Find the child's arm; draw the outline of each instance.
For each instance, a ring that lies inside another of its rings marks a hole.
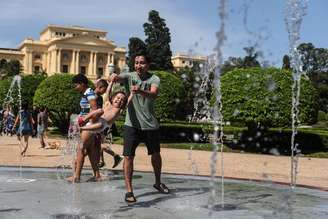
[[[107,99],[106,101],[110,102],[110,97],[112,90],[112,89],[114,82],[110,81],[109,80],[109,84],[106,91]]]
[[[98,110],[94,110],[89,113],[84,117],[83,118],[84,122],[86,122],[90,120],[90,119],[97,120],[102,116],[104,112],[103,109],[96,109]]]
[[[97,123],[92,124],[81,127],[80,126],[80,130],[96,130],[102,128],[102,124],[101,122],[97,122]]]
[[[19,122],[20,120],[20,115],[18,114],[16,118],[12,129],[14,130]]]
[[[128,107],[128,106],[132,100],[133,96],[134,96],[133,92],[130,92],[130,94],[127,101],[126,107]]]

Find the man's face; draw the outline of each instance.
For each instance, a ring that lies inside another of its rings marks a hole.
[[[105,87],[96,87],[95,92],[97,93],[95,94],[102,95],[106,92],[107,88]]]
[[[148,71],[149,67],[149,65],[147,61],[144,56],[139,56],[135,57],[135,62],[134,66],[135,70],[138,74],[146,73]]]
[[[83,90],[83,86],[84,88],[83,84],[78,83],[74,83],[73,87],[74,85],[74,90],[75,90],[81,93]]]

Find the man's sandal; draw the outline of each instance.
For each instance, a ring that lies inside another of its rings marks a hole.
[[[125,195],[125,202],[130,203],[135,203],[137,201],[133,193],[134,192],[127,192]]]
[[[153,187],[161,193],[164,194],[169,194],[170,192],[170,191],[166,185],[162,183],[161,183],[158,185],[154,184]]]

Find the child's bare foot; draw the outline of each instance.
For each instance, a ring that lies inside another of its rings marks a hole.
[[[79,183],[80,181],[80,179],[75,177],[76,176],[70,176],[72,177],[67,177],[66,180],[71,183]]]

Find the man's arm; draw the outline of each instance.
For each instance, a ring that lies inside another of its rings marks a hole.
[[[139,86],[132,86],[131,89],[132,93],[136,94],[140,94],[145,97],[156,98],[158,95],[158,87],[152,85],[150,89],[151,90],[141,90]]]
[[[122,83],[127,79],[129,75],[125,73],[119,75],[115,73],[114,73],[110,75],[109,80],[109,81],[113,82]]]

